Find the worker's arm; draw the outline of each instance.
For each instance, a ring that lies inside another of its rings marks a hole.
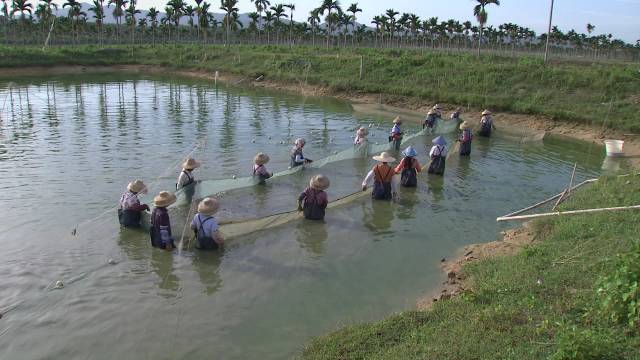
[[[365,191],[366,191],[367,186],[372,182],[374,175],[374,174],[373,170],[370,170],[369,172],[362,183],[362,190]]]

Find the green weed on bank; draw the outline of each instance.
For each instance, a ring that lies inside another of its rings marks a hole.
[[[304,350],[301,357],[307,359],[632,359],[640,357],[638,329],[638,303],[637,280],[640,275],[640,259],[638,246],[640,230],[640,211],[551,218],[534,223],[535,232],[541,241],[515,256],[484,260],[465,267],[472,289],[459,298],[436,303],[431,312],[410,311],[396,315],[377,323],[351,326],[314,340]],[[605,179],[578,193],[563,209],[569,209],[640,204],[640,176],[615,179]],[[626,306],[607,307],[608,298],[624,301]]]
[[[205,46],[195,45],[141,45],[133,48],[126,46],[99,47],[94,45],[50,48],[45,52],[35,47],[0,47],[0,67],[20,67],[24,66],[145,64],[166,66],[177,69],[196,69],[226,72],[253,78],[263,74],[268,79],[289,83],[318,85],[337,91],[412,97],[429,104],[439,102],[518,113],[543,115],[560,120],[586,123],[633,131],[640,131],[640,66],[625,64],[557,63],[547,66],[535,58],[515,58],[485,55],[479,58],[469,54],[425,53],[415,50],[381,49],[356,49],[246,45],[227,48],[215,45]],[[364,66],[364,77],[360,81],[360,66],[362,58]]]

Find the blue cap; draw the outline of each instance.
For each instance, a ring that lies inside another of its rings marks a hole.
[[[446,145],[446,143],[445,139],[441,136],[438,136],[432,140],[432,143],[436,145]]]
[[[406,148],[402,153],[403,156],[412,157],[418,156],[417,155],[417,153],[415,149],[411,146],[410,146]]]

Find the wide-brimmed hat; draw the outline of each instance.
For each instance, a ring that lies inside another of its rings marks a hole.
[[[261,152],[261,153],[256,154],[254,158],[254,163],[257,165],[263,165],[269,162],[270,161],[270,157],[267,155]]]
[[[405,157],[413,157],[417,156],[417,154],[416,150],[411,146],[407,147],[402,153]]]
[[[436,145],[446,145],[446,141],[443,136],[438,136],[432,140],[432,143]]]
[[[153,201],[155,207],[166,207],[176,202],[177,198],[176,195],[170,192],[166,191],[161,191],[158,195],[154,197]]]
[[[198,161],[192,158],[188,158],[182,165],[182,168],[188,170],[192,170],[201,166],[201,163]]]
[[[492,112],[486,109],[482,112],[483,117],[485,115],[491,115],[492,113]]]
[[[312,188],[319,190],[324,190],[330,187],[330,182],[329,178],[323,175],[319,174],[312,177],[309,184]]]
[[[464,130],[469,129],[469,123],[468,125],[467,121],[463,121],[460,125],[460,130]]]
[[[437,111],[435,109],[431,109],[427,114],[428,115],[433,115],[437,114]]]
[[[394,125],[395,124],[403,122],[402,121],[401,117],[400,116],[396,116],[393,120]]]
[[[303,138],[297,138],[294,143],[297,146],[304,146],[306,144],[306,140]]]
[[[360,138],[361,137],[367,136],[369,132],[367,128],[363,127],[361,127],[357,130],[357,134]]]
[[[213,215],[218,211],[219,207],[219,203],[217,199],[208,197],[208,198],[203,199],[198,205],[198,212],[204,215],[209,215],[209,216]]]
[[[380,155],[374,156],[372,158],[377,161],[382,162],[388,163],[389,162],[393,162],[397,160],[386,152],[382,152]]]
[[[147,190],[147,188],[143,181],[137,179],[132,182],[131,182],[127,185],[127,189],[132,192],[137,193],[145,193]]]

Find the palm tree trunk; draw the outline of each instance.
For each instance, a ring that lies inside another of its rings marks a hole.
[[[478,44],[477,55],[479,58],[481,51],[481,45],[483,30],[483,24],[480,25],[480,30],[478,40]]]

